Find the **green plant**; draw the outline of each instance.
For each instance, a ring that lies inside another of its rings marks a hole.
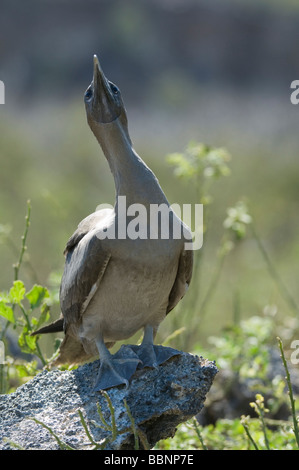
[[[291,381],[286,359],[285,356],[282,342],[280,338],[278,338],[279,346],[284,367],[286,374],[286,380],[288,388],[288,392],[291,406],[292,417],[293,421],[293,430],[296,440],[298,448],[299,450],[299,436],[298,419],[296,415],[295,401],[293,393]]]
[[[265,401],[264,397],[261,393],[257,393],[255,399],[250,405],[257,415],[257,418],[243,415],[239,418],[231,419],[218,419],[214,425],[210,424],[205,426],[199,425],[195,418],[179,426],[178,430],[173,439],[169,439],[159,442],[154,449],[168,450],[179,449],[192,450],[210,449],[221,450],[269,450],[273,449],[280,450],[296,450],[299,448],[298,433],[298,417],[296,416],[295,403],[287,364],[283,350],[281,340],[279,340],[279,345],[282,359],[286,375],[286,379],[289,391],[289,397],[291,408],[291,416],[292,420],[278,420],[267,418],[268,410],[265,405]]]
[[[256,398],[255,402],[251,402],[250,405],[254,409],[256,413],[259,417],[264,438],[264,443],[267,450],[270,450],[270,446],[268,437],[267,432],[267,427],[265,421],[265,413],[268,413],[269,411],[265,406],[264,401],[264,397],[260,394],[256,394]]]
[[[183,153],[174,153],[167,156],[167,161],[174,169],[175,176],[187,182],[195,188],[195,196],[196,202],[204,205],[204,212],[203,231],[206,237],[209,226],[209,208],[213,201],[211,190],[213,183],[221,178],[230,174],[230,170],[228,163],[231,157],[227,150],[223,148],[214,148],[205,144],[191,141],[187,146]],[[202,266],[203,250],[201,249],[194,252],[194,263],[192,283],[198,287],[190,291],[184,305],[184,311],[181,311],[181,304],[177,308],[180,312],[180,321],[184,315],[184,312],[195,312],[192,317],[187,313],[188,319],[189,329],[182,337],[185,344],[181,346],[186,348],[190,347],[194,339],[194,333],[196,329],[195,321],[197,321],[198,311],[202,319],[215,290],[220,277],[225,257],[232,247],[224,240],[223,241],[217,255],[217,265],[205,295],[204,296],[199,288],[202,271]],[[177,331],[180,325],[174,325]]]
[[[47,360],[44,356],[39,344],[39,336],[30,336],[30,334],[49,320],[52,301],[52,297],[49,291],[46,287],[36,284],[28,289],[19,277],[20,270],[24,259],[24,255],[27,249],[26,244],[29,230],[31,209],[30,200],[27,203],[27,214],[25,218],[25,224],[24,233],[21,239],[21,246],[17,262],[13,265],[14,271],[14,279],[11,288],[7,291],[0,292],[0,315],[4,322],[0,335],[0,340],[5,342],[6,335],[9,329],[18,334],[18,344],[22,352],[37,357],[43,366],[47,365]],[[34,376],[37,372],[37,361],[32,361],[26,365],[26,362],[22,364],[13,363],[8,357],[4,363],[0,365],[0,393],[6,393],[9,388],[9,376],[15,373],[21,377],[28,373]]]
[[[15,329],[21,326],[21,332],[18,339],[18,343],[22,352],[36,355],[41,361],[44,366],[47,362],[42,353],[38,341],[38,337],[30,336],[31,332],[38,328],[49,319],[49,307],[48,300],[50,296],[48,291],[44,286],[35,285],[27,292],[23,282],[19,280],[13,282],[13,285],[8,293],[4,292],[0,293],[0,315],[6,319],[9,324]],[[38,317],[33,316],[35,309],[40,313]],[[18,315],[17,309],[22,314]]]
[[[293,427],[292,428],[289,422],[280,423],[273,420],[268,422],[264,415],[270,411],[265,407],[264,398],[261,394],[257,394],[255,402],[251,402],[250,404],[258,416],[263,435],[264,446],[268,451],[272,448],[277,448],[276,440],[272,443],[269,437],[271,432],[268,425],[276,425],[278,428],[278,434],[282,436],[286,433],[286,427],[288,427],[288,441],[282,441],[285,447],[295,449],[299,449],[299,439],[298,418],[296,414],[295,401],[293,393],[289,370],[285,356],[281,339],[278,338],[279,347],[284,368],[285,371],[291,410],[291,415],[293,423]],[[253,446],[255,450],[261,449],[253,436],[250,429],[251,425],[251,420],[249,416],[243,416],[241,418],[241,423],[243,426],[249,442]]]
[[[233,325],[226,327],[223,331],[221,336],[211,336],[208,341],[211,346],[209,353],[210,357],[214,358],[221,369],[230,370],[242,378],[265,378],[267,375],[270,357],[270,348],[269,339],[273,337],[276,326],[273,318],[265,316],[254,316],[241,321],[239,325]]]
[[[297,303],[279,274],[272,259],[258,233],[254,219],[249,210],[247,202],[244,199],[237,201],[235,205],[227,208],[223,224],[223,231],[218,248],[215,251],[214,268],[204,292],[202,286],[202,279],[206,277],[205,272],[206,266],[204,262],[204,247],[194,253],[194,267],[191,288],[183,302],[177,306],[179,321],[189,325],[188,330],[181,335],[181,347],[185,349],[192,349],[198,335],[198,324],[202,330],[203,321],[219,284],[227,256],[242,243],[243,239],[251,237],[255,241],[258,252],[265,265],[281,296],[292,310],[298,315],[299,309]],[[203,228],[206,239],[210,223],[210,208],[213,201],[212,192],[212,184],[221,178],[232,174],[228,165],[231,158],[229,152],[222,148],[213,148],[205,144],[191,141],[183,153],[174,153],[167,156],[167,161],[174,169],[174,173],[177,178],[184,180],[194,188],[196,201],[204,204],[204,223]],[[233,316],[234,323],[238,324],[241,315],[239,293],[237,289],[232,294],[234,303]],[[174,329],[178,330],[179,326],[174,318]]]
[[[167,156],[167,160],[170,165],[174,167],[174,172],[176,176],[194,184],[196,189],[196,198],[198,202],[206,205],[212,203],[212,198],[210,190],[213,182],[223,176],[226,176],[230,174],[230,169],[227,164],[231,158],[227,150],[223,148],[214,148],[205,144],[191,141],[183,153],[172,153]]]

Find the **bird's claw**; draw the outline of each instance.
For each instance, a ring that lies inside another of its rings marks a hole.
[[[181,352],[172,348],[159,345],[145,344],[141,344],[140,346],[134,345],[128,345],[141,361],[142,362],[138,365],[138,369],[146,367],[151,367],[158,370],[158,367],[172,357],[181,354]]]
[[[138,366],[141,361],[135,353],[130,349],[126,351],[125,350],[126,354],[124,354],[124,346],[122,346],[118,352],[114,355],[101,361],[100,368],[94,389],[94,391],[98,391],[107,389],[121,385],[125,385],[126,390],[129,386],[129,381],[136,370]]]

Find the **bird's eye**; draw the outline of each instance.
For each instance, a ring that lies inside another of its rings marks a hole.
[[[110,81],[110,86],[111,90],[114,94],[118,94],[119,93],[119,89],[112,83]]]
[[[85,93],[85,99],[89,100],[92,96],[93,92],[92,94],[92,90],[90,87]]]

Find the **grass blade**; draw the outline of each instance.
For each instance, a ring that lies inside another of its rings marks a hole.
[[[293,430],[295,435],[296,441],[298,447],[299,449],[299,433],[297,417],[296,418],[295,400],[293,394],[292,386],[291,381],[290,375],[284,353],[283,349],[283,345],[281,339],[278,337],[279,346],[281,354],[281,356],[286,374],[286,378],[288,389],[290,400],[292,415],[293,423],[294,427]]]

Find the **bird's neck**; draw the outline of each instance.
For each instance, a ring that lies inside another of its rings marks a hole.
[[[132,204],[137,202],[145,204],[150,203],[158,203],[167,202],[166,198],[161,188],[157,179],[153,173],[133,149],[131,140],[127,131],[117,119],[111,123],[101,124],[101,128],[96,129],[92,129],[101,146],[109,165],[114,178],[116,191],[116,199],[119,196],[126,196],[127,204]]]

